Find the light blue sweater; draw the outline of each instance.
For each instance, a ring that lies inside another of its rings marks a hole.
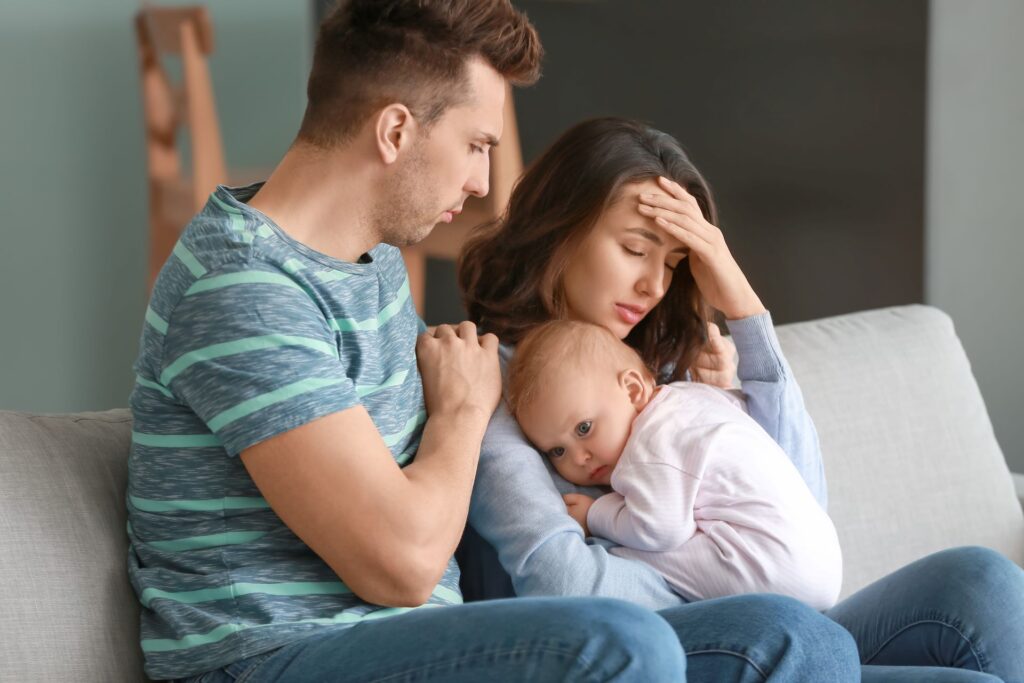
[[[585,539],[580,527],[567,513],[560,493],[578,490],[595,494],[596,490],[579,489],[558,476],[543,457],[530,445],[502,402],[492,418],[483,443],[469,516],[470,525],[495,548],[518,596],[587,595],[620,598],[657,610],[684,603],[655,570],[644,564],[612,555],[607,549],[614,545],[602,539]],[[738,376],[752,417],[781,445],[823,508],[827,503],[826,485],[817,434],[798,387],[779,345],[769,313],[727,323],[739,356]],[[506,363],[514,349],[502,346],[502,358]]]

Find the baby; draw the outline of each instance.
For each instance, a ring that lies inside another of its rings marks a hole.
[[[613,491],[596,499],[578,494],[565,495],[568,511],[588,533],[619,543],[613,554],[646,562],[660,572],[677,593],[691,601],[752,592],[776,593],[794,597],[821,611],[836,604],[841,586],[842,560],[836,530],[782,449],[745,411],[743,399],[731,392],[698,383],[678,382],[658,386],[638,355],[605,328],[584,323],[557,320],[532,330],[518,345],[508,371],[508,404],[526,435],[567,481],[584,486],[610,486]]]

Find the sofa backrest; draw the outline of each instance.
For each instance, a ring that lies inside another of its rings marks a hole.
[[[127,409],[70,415],[36,415],[0,411],[0,650],[0,681],[72,681],[137,682],[144,679],[138,635],[138,606],[127,576],[127,550],[125,494],[131,419]]]
[[[781,344],[800,385],[821,440],[830,495],[829,510],[839,533],[844,556],[843,597],[893,570],[934,551],[959,545],[982,545],[1001,551],[1019,564],[1024,563],[1024,519],[1004,457],[995,438],[984,402],[950,318],[937,309],[924,306],[902,306],[783,326],[778,331]]]

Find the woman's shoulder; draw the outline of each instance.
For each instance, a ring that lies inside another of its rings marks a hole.
[[[515,345],[501,342],[498,348],[499,362],[503,380],[503,384],[506,379],[508,366],[515,352]]]

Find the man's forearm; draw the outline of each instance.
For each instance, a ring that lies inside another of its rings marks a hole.
[[[452,555],[464,529],[479,457],[480,445],[490,416],[480,410],[468,409],[457,413],[433,415],[427,420],[415,460],[402,470],[411,487],[410,492],[417,519],[416,531],[418,547],[431,549],[436,555],[440,567]]]

